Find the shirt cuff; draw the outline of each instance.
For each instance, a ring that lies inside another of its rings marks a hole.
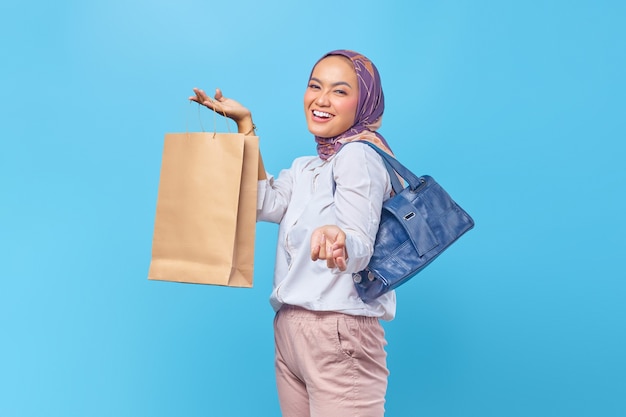
[[[348,257],[346,261],[346,270],[342,271],[336,267],[332,269],[332,272],[337,275],[342,274],[352,274],[364,270],[368,264],[374,249],[363,243],[363,239],[352,233],[346,232],[346,250]]]

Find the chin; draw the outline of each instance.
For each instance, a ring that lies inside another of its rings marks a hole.
[[[318,126],[309,124],[307,127],[308,127],[309,132],[318,137],[325,138],[329,138],[334,137],[339,135],[341,133],[335,133],[332,131],[326,128],[321,128]]]
[[[314,136],[321,137],[325,138],[328,137],[326,131],[315,126],[308,125],[307,127],[310,133],[314,135]]]

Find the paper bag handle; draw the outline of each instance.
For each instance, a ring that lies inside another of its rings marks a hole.
[[[205,132],[205,129],[202,120],[200,109],[203,105],[197,102],[198,106],[198,118],[202,132]],[[216,111],[212,110],[213,114],[213,120],[214,124],[213,137],[214,138],[217,131],[217,124]],[[232,133],[230,127],[226,113],[223,109],[222,114],[225,120],[228,133]],[[186,132],[189,132],[189,117],[187,117],[186,126]],[[213,98],[208,97],[212,102]],[[190,105],[192,102],[190,100]]]

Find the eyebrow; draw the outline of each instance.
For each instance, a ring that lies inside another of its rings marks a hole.
[[[353,87],[347,82],[343,81],[339,81],[332,84],[330,85],[333,87],[339,86],[340,85],[344,85],[352,89]],[[319,79],[315,77],[311,77],[310,81],[315,81],[321,84],[323,84],[323,82]]]

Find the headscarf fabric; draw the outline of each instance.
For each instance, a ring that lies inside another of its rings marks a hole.
[[[372,143],[392,155],[391,149],[382,135],[376,131],[381,126],[384,109],[384,97],[379,72],[373,63],[365,56],[357,52],[349,50],[335,50],[326,54],[317,61],[315,65],[328,56],[338,55],[348,58],[353,64],[358,79],[358,102],[355,120],[353,126],[338,136],[330,138],[315,136],[315,140],[317,144],[317,151],[320,158],[325,160],[336,153],[344,143],[359,140],[364,140]]]

